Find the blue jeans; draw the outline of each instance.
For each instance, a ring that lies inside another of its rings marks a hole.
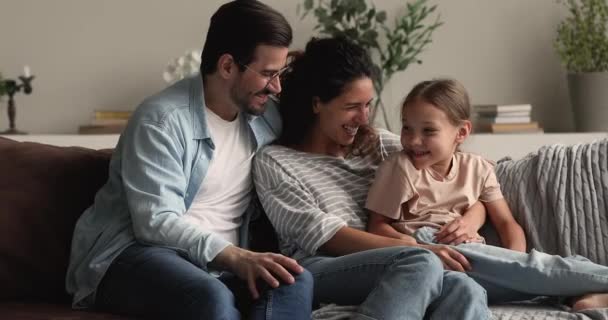
[[[224,273],[221,277],[217,278],[188,261],[176,251],[168,248],[141,245],[135,244],[123,251],[111,265],[98,288],[96,298],[96,307],[101,310],[143,318],[162,319],[241,319],[241,312],[253,319],[311,319],[313,284],[312,275],[307,271],[295,276],[296,282],[291,285],[281,285],[279,288],[264,290],[259,298],[253,302],[245,282],[233,275]]]
[[[390,247],[365,251],[338,257],[315,256],[302,259],[300,263],[312,273],[315,281],[314,296],[314,303],[335,303],[341,305],[359,305],[357,319],[380,319],[384,320],[401,319],[438,319],[481,320],[491,318],[484,289],[464,274],[444,270],[441,261],[431,252],[424,249],[409,247]]]
[[[496,303],[526,300],[539,296],[573,297],[596,292],[608,292],[608,267],[594,263],[581,256],[562,257],[557,255],[551,255],[533,250],[529,254],[494,246],[476,243],[455,245],[454,248],[464,255],[472,265],[472,271],[466,273],[487,290],[489,303]],[[419,242],[432,243],[436,228],[424,227],[417,230],[414,236]]]

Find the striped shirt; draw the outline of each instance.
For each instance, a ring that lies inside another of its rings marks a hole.
[[[389,155],[401,149],[399,136],[384,130],[379,130],[378,152],[362,156],[351,156],[344,158],[302,152],[282,146],[275,145],[266,147],[256,155],[253,169],[255,186],[260,200],[269,219],[277,232],[281,251],[284,255],[299,259],[315,255],[319,247],[331,239],[338,230],[346,226],[362,230],[366,229],[367,215],[364,208],[368,190],[372,182],[379,163]]]

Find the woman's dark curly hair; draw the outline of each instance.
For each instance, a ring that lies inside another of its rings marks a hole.
[[[305,51],[294,55],[289,68],[282,77],[282,91],[280,95],[280,112],[283,122],[283,130],[279,140],[280,145],[293,146],[302,143],[314,124],[317,116],[313,111],[313,99],[318,98],[321,102],[326,103],[342,94],[346,86],[353,81],[366,77],[371,79],[375,78],[374,66],[366,50],[353,42],[343,37],[334,38],[313,38],[307,43]],[[359,128],[359,132],[370,132],[369,128]]]

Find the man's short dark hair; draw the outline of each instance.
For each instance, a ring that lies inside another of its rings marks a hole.
[[[292,40],[292,29],[283,15],[270,7],[256,0],[237,0],[222,5],[212,16],[201,58],[201,65],[200,70],[202,75],[210,74],[216,71],[218,58],[227,53],[232,55],[241,70],[253,60],[254,51],[259,44],[281,47],[289,47]]]

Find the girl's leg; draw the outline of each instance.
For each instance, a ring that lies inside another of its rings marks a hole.
[[[608,267],[596,264],[578,257],[563,257],[555,255],[551,255],[533,250],[528,254],[498,247],[480,244],[461,244],[455,248],[467,257],[474,269],[467,273],[486,288],[490,302],[497,302],[527,299],[533,296],[554,296],[575,297],[590,293],[608,293]]]
[[[434,317],[432,313],[452,307],[451,316],[456,319],[486,319],[489,311],[483,294],[472,294],[473,299],[465,304],[459,304],[463,308],[453,308],[452,301],[444,296],[461,292],[460,287],[470,285],[467,281],[458,280],[450,281],[451,290],[443,291],[443,268],[439,259],[430,251],[418,248],[404,247],[392,247],[361,252],[340,257],[310,257],[299,262],[312,273],[315,281],[315,303],[335,303],[341,305],[359,305],[359,319],[422,319],[430,305],[429,316]],[[460,290],[453,291],[454,287]]]
[[[581,256],[563,257],[551,255],[533,250],[528,254],[506,249],[499,247],[474,243],[461,245],[454,247],[466,256],[473,266],[473,271],[467,274],[473,278],[486,289],[490,303],[526,300],[542,295],[547,296],[555,296],[574,297],[573,307],[576,311],[585,308],[608,307],[608,282],[608,267],[596,264]],[[436,229],[428,227],[424,227],[417,230],[414,236],[419,242],[433,243]],[[603,293],[601,294],[587,294],[589,293]]]

